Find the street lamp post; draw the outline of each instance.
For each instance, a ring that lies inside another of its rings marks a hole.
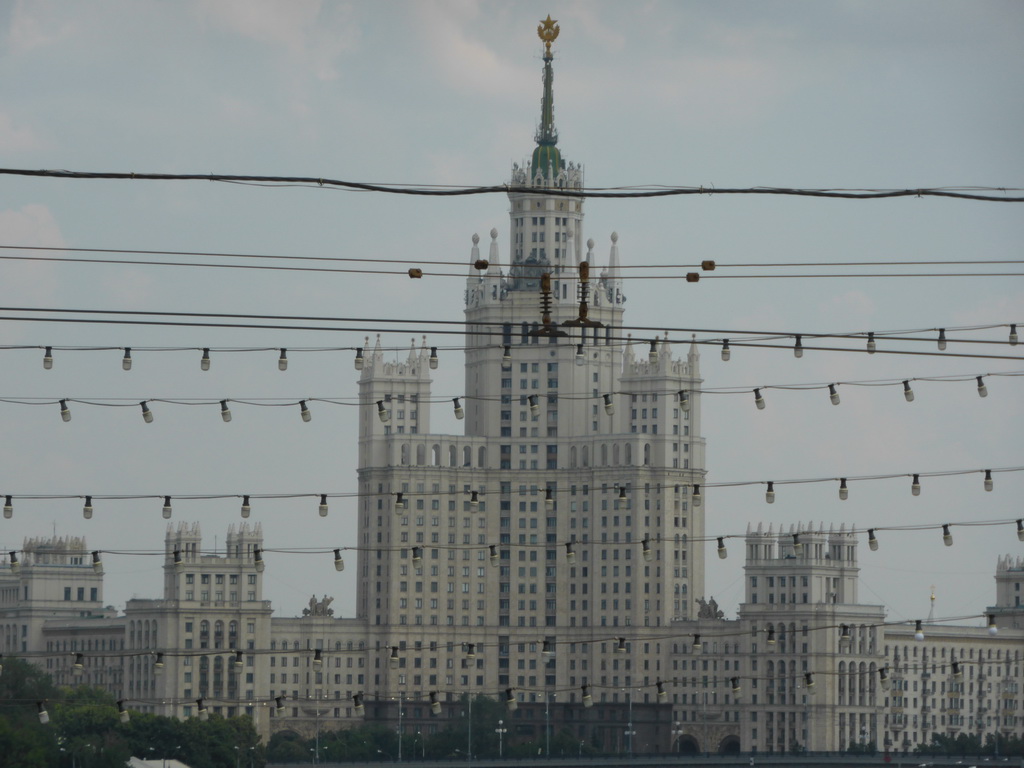
[[[625,732],[625,735],[628,740],[628,755],[631,760],[634,754],[633,740],[636,733],[633,728],[632,703],[631,689],[624,689],[626,693],[628,710],[628,715],[627,728]]]
[[[546,757],[550,757],[550,711],[549,706],[551,697],[555,695],[555,694],[545,691],[545,751]]]
[[[399,694],[398,721],[398,745],[397,760],[400,764],[402,760],[402,740],[403,732],[402,728],[403,708],[403,694],[401,691]]]
[[[508,732],[503,726],[503,720],[499,719],[498,724],[498,728],[495,729],[495,733],[497,733],[499,738],[499,758],[503,757],[503,735]]]
[[[677,753],[681,748],[681,738],[684,733],[680,722],[676,721],[671,732],[673,739],[672,743]]]

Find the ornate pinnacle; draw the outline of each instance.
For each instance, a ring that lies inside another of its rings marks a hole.
[[[537,29],[538,37],[545,43],[545,59],[551,58],[551,45],[558,37],[560,30],[556,20],[552,20],[549,13],[546,19],[541,22]]]

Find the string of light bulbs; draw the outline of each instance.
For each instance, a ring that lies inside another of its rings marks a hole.
[[[229,423],[233,419],[232,404],[260,407],[298,407],[301,420],[308,423],[313,419],[309,403],[352,407],[362,405],[358,398],[314,397],[293,398],[244,398],[240,397],[186,398],[126,398],[28,397],[0,396],[0,404],[29,406],[60,406],[59,414],[64,422],[72,421],[71,404],[112,408],[139,407],[145,423],[153,423],[155,418],[151,405],[160,404],[179,406],[219,406],[222,420]],[[771,390],[788,391],[828,390],[831,403],[838,406],[841,402],[838,388],[842,386],[881,387],[902,386],[904,400],[912,403],[916,397],[910,382],[949,383],[975,382],[978,395],[983,398],[989,396],[985,377],[1024,377],[1024,370],[953,375],[791,384],[764,384],[757,386],[704,387],[654,393],[675,398],[685,412],[689,410],[691,397],[696,394],[721,395],[753,395],[756,408],[762,410],[767,407],[763,392]],[[504,396],[472,396],[463,394],[455,396],[443,395],[419,398],[415,402],[421,405],[451,402],[456,419],[462,420],[465,414],[462,401],[501,403]],[[648,390],[638,394],[626,389],[596,395],[589,393],[558,393],[558,400],[595,400],[602,402],[606,414],[614,415],[616,407],[613,398],[617,396],[632,397],[651,394]],[[540,398],[550,399],[551,395],[528,394],[519,396],[535,415],[540,411]],[[376,403],[378,416],[385,424],[390,422],[391,414],[387,405],[393,402],[389,395]],[[287,368],[287,360],[282,349],[278,369]],[[130,362],[130,349],[124,359]]]
[[[1019,342],[1016,322],[954,327],[950,326],[899,330],[855,331],[834,333],[666,327],[624,325],[615,327],[616,332],[627,331],[664,332],[665,337],[652,339],[652,343],[691,344],[720,344],[744,336],[745,343],[793,339],[793,352],[798,358],[804,349],[803,339],[851,339],[872,342],[876,351],[878,339],[937,343],[938,351],[946,351],[948,340],[960,344],[991,344],[1016,346]],[[31,313],[49,312],[78,315],[97,315],[253,320],[339,322],[411,324],[435,327],[429,332],[441,335],[465,335],[465,321],[448,320],[222,313],[179,312],[0,306],[0,311]],[[1008,341],[948,338],[946,334],[1008,327]],[[508,322],[500,320],[473,323],[477,335],[491,328],[495,337],[507,330]],[[296,351],[338,351],[363,349],[362,345],[343,347],[292,347]],[[321,330],[353,330],[364,333],[407,333],[410,329],[400,330],[375,328],[367,329],[313,328]],[[456,345],[436,348],[465,351],[488,348],[494,345]],[[180,347],[149,347],[153,351],[193,351],[206,348],[192,346]],[[275,346],[260,347],[231,347],[223,349],[233,351],[262,351],[279,349]],[[668,339],[669,332],[681,334],[704,334],[710,338]],[[629,335],[606,340],[618,344],[628,344],[642,341]],[[42,345],[7,345],[0,349],[43,349]],[[92,347],[70,347],[66,349],[125,350],[120,346]],[[936,332],[937,337],[929,338],[911,335]],[[286,329],[286,326],[255,326],[259,328]],[[384,350],[400,351],[405,347],[388,347]],[[46,318],[47,321],[64,322],[60,319]],[[56,345],[49,345],[50,350],[60,348]]]
[[[343,190],[419,196],[452,197],[489,194],[536,193],[535,187],[507,183],[481,186],[412,184],[348,181],[324,177],[221,174],[210,173],[178,174],[144,172],[74,171],[63,169],[32,169],[0,168],[0,175],[86,180],[208,181],[267,186],[305,186],[309,188],[326,190],[336,188]],[[611,187],[545,188],[545,194],[553,197],[626,198],[647,198],[695,195],[753,195],[819,197],[855,200],[909,197],[913,198],[934,197],[995,202],[1024,202],[1024,197],[1010,194],[1024,190],[1011,187],[967,186],[952,186],[898,189],[753,187],[739,188],[708,186],[671,186],[644,184]]]
[[[85,500],[83,515],[89,520],[94,512],[93,500],[130,501],[163,499],[163,517],[170,519],[172,512],[172,500],[208,500],[239,499],[243,501],[241,512],[243,519],[251,515],[251,499],[288,499],[311,498],[319,499],[318,515],[325,518],[328,513],[328,498],[353,499],[392,497],[396,513],[408,509],[410,497],[465,496],[470,507],[477,507],[487,498],[486,490],[461,489],[448,491],[396,491],[374,492],[281,493],[127,494],[60,494],[26,493],[0,494],[4,499],[3,516],[8,519],[14,516],[14,500]],[[910,478],[912,496],[921,495],[921,479],[979,474],[983,475],[983,488],[988,493],[994,489],[994,474],[1024,472],[1024,465],[978,469],[964,469],[909,473],[896,473],[773,480],[753,480],[723,481],[674,485],[674,493],[688,493],[693,507],[702,506],[704,495],[701,489],[766,485],[766,503],[775,503],[775,486],[838,483],[840,501],[849,499],[850,483]],[[542,488],[534,485],[527,492],[524,486],[516,493],[533,495],[543,491],[546,511],[555,510],[556,495],[572,495],[574,490],[549,484]],[[610,486],[618,501],[629,501],[632,490],[628,484],[615,483]],[[605,482],[599,492],[606,493],[608,489]]]

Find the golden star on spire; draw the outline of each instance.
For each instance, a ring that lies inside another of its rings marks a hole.
[[[557,24],[557,20],[552,20],[550,13],[546,19],[541,22],[537,29],[538,36],[544,42],[546,54],[550,54],[551,43],[559,36],[560,28]]]

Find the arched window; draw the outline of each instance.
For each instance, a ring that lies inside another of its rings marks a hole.
[[[455,445],[450,445],[448,450],[449,456],[449,466],[453,467],[457,466],[457,449]]]
[[[570,468],[577,468],[577,450],[576,446],[571,446],[570,449],[569,464]]]
[[[481,446],[478,450],[478,461],[477,466],[484,469],[487,465],[487,450],[486,446]]]
[[[472,450],[470,446],[465,446],[463,450],[463,466],[468,467],[472,466]]]
[[[643,465],[648,467],[651,463],[651,446],[648,442],[648,444],[644,444],[643,455]]]
[[[407,444],[402,444],[401,449],[401,455],[400,464],[403,466],[408,466],[410,462],[410,446]]]
[[[582,462],[583,467],[590,467],[590,455],[589,446],[584,445],[582,448],[581,454]]]
[[[434,466],[440,466],[441,462],[441,449],[438,444],[434,444],[432,448],[432,452],[431,463]]]
[[[426,463],[426,448],[424,444],[420,444],[416,446],[416,462],[417,466],[424,466]]]

